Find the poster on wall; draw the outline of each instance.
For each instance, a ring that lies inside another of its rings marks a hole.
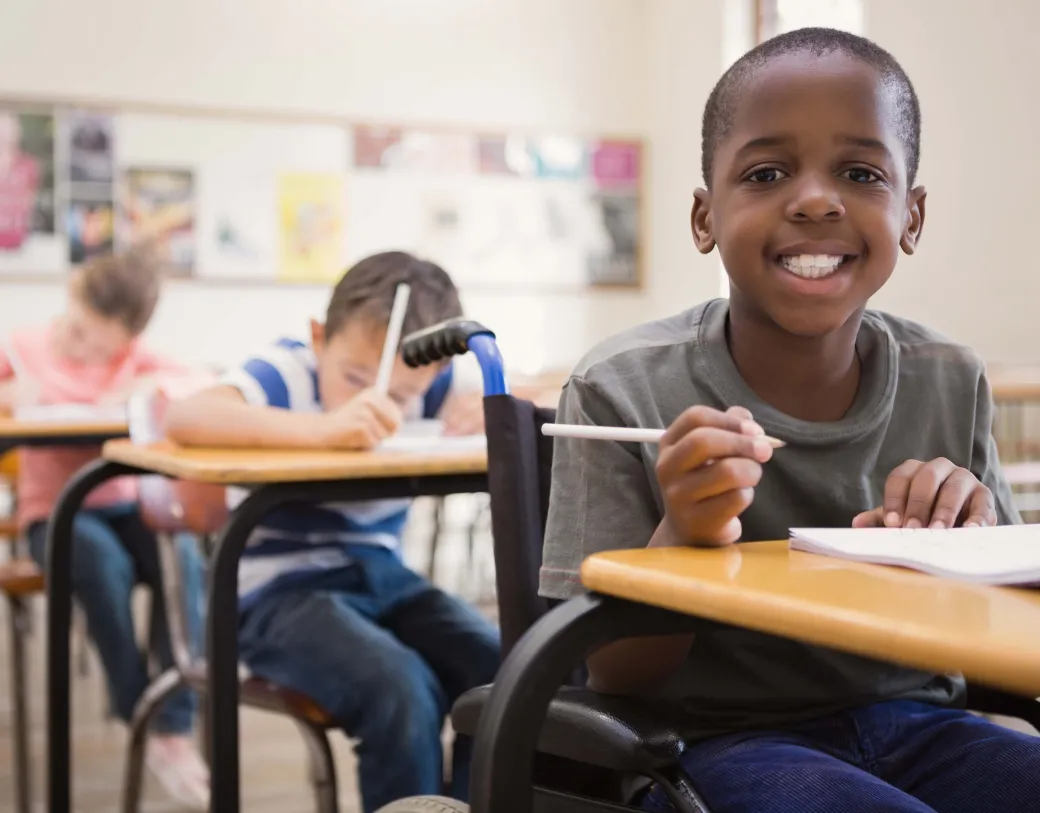
[[[115,213],[112,201],[70,201],[67,206],[66,229],[69,247],[69,262],[75,266],[99,255],[110,253],[114,250],[115,226]]]
[[[641,220],[639,186],[642,168],[641,146],[638,142],[605,141],[593,146],[590,157],[591,175],[596,188],[591,200],[600,221],[609,238],[609,250],[590,254],[587,261],[588,280],[591,284],[633,286],[640,284],[640,248]]]
[[[82,110],[68,110],[60,118],[64,151],[67,200],[65,207],[65,228],[68,239],[70,264],[76,265],[100,254],[111,252],[114,248],[115,230],[114,182],[115,178],[115,130],[113,118],[108,114]]]
[[[224,166],[210,166],[199,173],[199,219],[197,229],[197,274],[238,280],[276,279],[278,243],[277,179],[275,173]]]
[[[109,114],[82,110],[70,110],[65,113],[62,120],[69,166],[69,180],[71,184],[112,184],[115,177],[115,130],[113,117]]]
[[[30,111],[0,105],[0,271],[12,273],[60,272],[64,257],[64,242],[56,232],[54,145],[54,118],[51,113]]]
[[[160,254],[169,273],[181,276],[192,275],[195,265],[195,233],[196,207],[194,173],[190,170],[181,168],[155,168],[133,167],[124,172],[120,202],[120,222],[119,237],[121,245],[130,246],[148,243]]]
[[[593,196],[593,203],[609,239],[609,248],[605,251],[590,252],[587,261],[588,280],[591,284],[632,286],[639,284],[639,202],[635,193],[600,191]]]
[[[475,136],[465,133],[444,131],[406,130],[401,128],[358,125],[353,128],[354,159],[353,163],[356,168],[440,174],[451,173],[470,173],[476,170],[478,165],[478,144]]]
[[[296,283],[330,283],[340,278],[344,264],[344,179],[341,174],[325,173],[290,173],[279,176],[278,191],[280,258],[278,277],[280,281]]]

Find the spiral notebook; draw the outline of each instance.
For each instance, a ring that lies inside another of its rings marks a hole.
[[[944,529],[894,529],[790,528],[790,549],[861,562],[900,566],[947,578],[982,584],[999,585],[1040,585],[1040,525],[1016,525],[995,527]]]

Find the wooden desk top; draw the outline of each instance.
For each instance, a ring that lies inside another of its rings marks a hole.
[[[995,401],[1025,401],[1040,400],[1040,365],[1024,365],[1020,366],[1006,365],[993,365],[987,369],[987,374]]]
[[[582,565],[582,581],[590,590],[756,630],[936,672],[962,672],[972,680],[1032,697],[1040,697],[1040,591],[980,586],[946,580],[903,569],[850,562],[789,550],[787,541],[752,543],[717,549],[651,549],[609,552],[592,556]]]
[[[167,441],[149,445],[134,445],[128,439],[108,441],[103,448],[103,456],[108,459],[184,480],[220,484],[257,484],[261,483],[464,474],[479,474],[487,471],[486,451],[461,451],[457,453],[422,454],[393,452],[367,453],[328,451],[219,449],[188,448],[179,447]]]
[[[96,421],[61,423],[51,421],[21,420],[0,414],[0,441],[27,438],[35,439],[91,437],[118,437],[128,434],[128,426],[126,422]]]

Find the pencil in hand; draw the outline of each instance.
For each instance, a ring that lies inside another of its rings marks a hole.
[[[645,443],[659,443],[667,430],[623,427],[611,427],[548,423],[542,426],[542,433],[546,436],[622,442]],[[786,447],[785,442],[767,435],[764,439],[775,449]]]

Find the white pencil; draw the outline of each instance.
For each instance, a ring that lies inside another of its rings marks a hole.
[[[645,443],[659,443],[665,433],[663,429],[632,428],[626,427],[608,427],[584,425],[575,425],[548,423],[542,426],[542,433],[547,436],[624,442]],[[765,439],[774,448],[780,448],[786,445],[783,441],[765,435]]]
[[[385,341],[375,384],[375,391],[385,395],[388,391],[394,362],[396,358],[410,295],[410,288],[408,284],[402,283],[397,287],[389,319]]]

